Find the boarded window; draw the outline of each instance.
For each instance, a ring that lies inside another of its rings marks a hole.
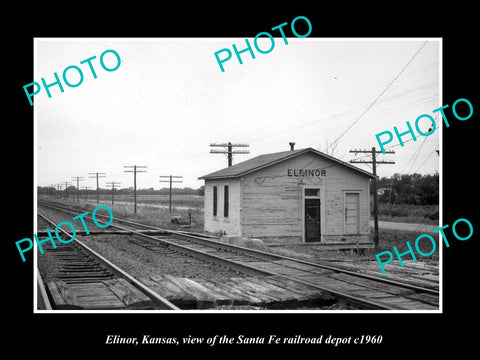
[[[213,216],[217,216],[217,186],[214,186],[213,189]]]
[[[224,217],[227,218],[228,218],[229,212],[229,187],[230,186],[226,185],[224,187]]]

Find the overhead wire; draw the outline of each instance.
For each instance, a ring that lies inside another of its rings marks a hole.
[[[335,144],[358,122],[369,110],[369,109],[373,107],[376,103],[382,96],[393,84],[396,81],[409,65],[416,57],[425,46],[426,45],[428,41],[425,41],[422,45],[417,51],[410,59],[407,63],[401,70],[394,78],[385,88],[373,101],[351,124],[345,131],[340,134],[340,136],[331,144]],[[334,145],[330,145],[330,147],[332,146]]]
[[[392,82],[389,83],[384,82],[365,89],[366,88],[359,89],[341,98],[334,99],[326,103],[321,104],[322,113],[320,117],[314,116],[316,120],[301,121],[296,113],[297,120],[288,127],[289,131],[294,130],[305,129],[314,127],[313,132],[318,133],[317,129],[320,122],[324,123],[320,132],[326,132],[347,125],[352,121],[349,118],[352,114],[365,108],[365,104],[367,97],[383,88],[383,93]],[[433,101],[437,100],[438,95],[432,93],[431,89],[438,89],[438,81],[431,81],[430,71],[437,68],[437,63],[432,63],[417,69],[403,73],[401,78],[396,82],[400,85],[411,78],[416,85],[414,88],[410,87],[397,93],[393,93],[389,96],[384,96],[381,102],[377,102],[377,106],[381,104],[383,108],[379,107],[373,115],[379,115],[385,112],[400,109],[404,110],[405,106],[415,107],[429,104]],[[273,138],[272,136],[266,137],[261,135],[247,139],[250,141],[265,142]],[[327,152],[336,144],[334,141],[323,151]],[[333,123],[324,124],[327,119],[338,119]],[[282,127],[275,132],[281,133],[286,130]]]
[[[424,161],[419,167],[416,171],[417,172],[419,171],[431,156],[432,154],[436,152],[436,150],[433,150]]]
[[[411,159],[413,159],[408,174],[410,174],[421,151],[426,142],[427,138],[426,136],[423,141],[417,149],[415,153],[414,154]]]

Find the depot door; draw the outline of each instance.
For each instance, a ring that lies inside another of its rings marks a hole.
[[[321,233],[320,224],[320,199],[316,198],[305,198],[305,242],[319,242]]]
[[[359,234],[359,193],[346,193],[345,198],[345,231],[347,235]]]

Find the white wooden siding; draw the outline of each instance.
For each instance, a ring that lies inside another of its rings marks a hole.
[[[206,181],[205,187],[204,208],[204,224],[205,231],[212,232],[224,231],[229,235],[241,235],[240,220],[240,182],[238,179],[228,180],[229,181],[213,180]],[[229,211],[228,218],[224,218],[224,188],[227,184],[229,187]],[[213,186],[217,186],[217,216],[213,216]]]
[[[360,212],[359,205],[359,192],[345,192],[345,212],[344,216],[345,220],[345,234],[350,235],[359,234],[359,210]]]
[[[241,179],[225,181],[219,180],[207,180],[205,186],[205,230],[210,231],[222,230],[235,234],[251,237],[293,237],[302,242],[304,235],[304,187],[320,188],[321,214],[321,239],[328,241],[343,240],[347,233],[345,223],[345,193],[358,193],[358,224],[356,234],[363,235],[363,240],[368,240],[370,215],[369,210],[369,178],[364,175],[312,153],[308,153],[297,157],[246,175]],[[298,177],[288,176],[288,169],[326,169],[326,177]],[[230,185],[230,213],[228,221],[223,220],[223,185]],[[213,219],[212,212],[212,185],[218,185],[218,214],[217,219]]]

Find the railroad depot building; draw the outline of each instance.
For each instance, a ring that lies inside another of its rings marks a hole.
[[[261,155],[248,160],[201,177],[205,182],[205,197],[204,212],[206,232],[261,239],[267,243],[302,243],[309,242],[342,247],[356,245],[362,247],[373,247],[370,237],[370,181],[374,175],[312,148],[294,150],[292,145],[291,150]]]

